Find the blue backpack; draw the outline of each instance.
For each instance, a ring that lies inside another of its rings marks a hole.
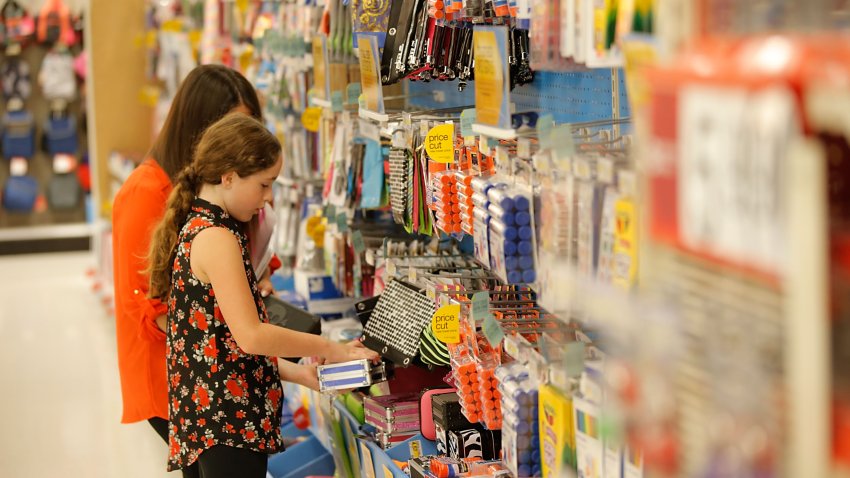
[[[13,212],[27,213],[32,211],[35,205],[38,194],[38,182],[31,176],[13,176],[8,178],[3,191],[2,202],[6,210]]]
[[[11,111],[4,116],[2,142],[3,154],[6,159],[10,159],[14,157],[21,157],[29,159],[33,157],[35,152],[35,128],[33,118],[31,114],[25,110]]]
[[[75,119],[71,116],[59,118],[50,118],[45,122],[44,129],[45,150],[51,155],[62,154],[68,154],[75,155],[78,151],[78,144],[77,125]]]

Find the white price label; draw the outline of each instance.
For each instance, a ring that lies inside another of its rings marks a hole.
[[[600,181],[606,184],[615,184],[615,170],[614,161],[610,158],[599,158],[597,162],[597,169],[598,177]]]
[[[590,163],[587,159],[581,158],[579,159],[575,159],[572,163],[573,169],[573,173],[577,178],[587,180],[592,180],[592,171]]]
[[[517,157],[523,159],[527,159],[531,158],[531,143],[530,139],[526,138],[519,138],[517,141]]]

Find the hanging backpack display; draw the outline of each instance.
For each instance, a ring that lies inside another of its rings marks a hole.
[[[13,176],[8,178],[4,187],[2,200],[4,208],[11,212],[27,213],[33,211],[38,194],[38,182],[31,176],[25,175],[23,176]]]
[[[49,206],[53,209],[58,210],[62,210],[73,209],[79,206],[83,193],[77,177],[75,173],[65,173],[61,174],[54,174],[48,185],[47,192],[47,198]]]
[[[45,149],[50,155],[63,154],[68,154],[75,155],[78,151],[78,144],[77,125],[75,119],[69,116],[62,117],[48,118],[44,125],[44,135]]]
[[[70,101],[74,99],[76,95],[77,87],[74,66],[74,59],[71,54],[66,51],[57,51],[50,51],[44,58],[39,75],[38,80],[43,92],[44,97],[48,100],[61,100]]]
[[[38,16],[37,39],[39,43],[52,45],[59,41],[68,46],[73,45],[76,41],[76,37],[68,8],[61,0],[46,0]]]
[[[21,157],[29,159],[33,157],[35,152],[35,129],[32,115],[26,110],[8,111],[3,119],[3,129],[2,142],[3,154],[6,159],[10,159],[13,157]]]

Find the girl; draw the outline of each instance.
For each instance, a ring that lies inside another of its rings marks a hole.
[[[185,78],[177,92],[162,130],[146,160],[126,180],[113,201],[113,259],[118,357],[123,403],[122,424],[147,420],[164,441],[168,442],[167,408],[168,398],[165,361],[166,338],[165,334],[166,306],[162,301],[148,297],[148,277],[142,272],[148,268],[145,258],[149,248],[151,233],[164,214],[167,198],[178,175],[191,161],[195,143],[209,125],[230,113],[240,113],[261,119],[260,104],[252,85],[240,74],[224,66],[206,65],[195,69]],[[301,366],[282,361],[280,370],[282,379],[317,388],[314,368]],[[183,469],[184,478],[198,476],[194,468]],[[262,288],[268,293],[272,287],[267,281]]]
[[[246,115],[229,115],[207,128],[196,148],[193,163],[182,171],[168,201],[166,212],[153,237],[149,259],[152,297],[168,301],[168,332],[167,365],[169,384],[169,471],[198,462],[202,478],[232,476],[265,478],[268,454],[281,451],[280,421],[282,392],[274,356],[319,356],[330,362],[363,359],[378,360],[378,356],[358,342],[351,346],[334,343],[317,336],[292,331],[269,324],[246,245],[245,224],[272,199],[272,185],[282,168],[281,146],[262,124]]]

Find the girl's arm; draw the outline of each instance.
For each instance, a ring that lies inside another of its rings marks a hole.
[[[192,270],[199,279],[212,285],[222,314],[240,348],[247,353],[258,355],[295,357],[320,356],[333,363],[361,359],[378,360],[378,354],[365,348],[357,341],[353,347],[335,343],[316,335],[298,332],[262,322],[258,316],[256,303],[245,274],[245,268],[238,239],[228,230],[216,227],[207,229],[198,234],[192,243],[190,262]]]

